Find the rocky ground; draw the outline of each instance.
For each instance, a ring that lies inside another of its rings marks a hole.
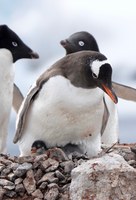
[[[52,148],[54,149],[49,149],[46,153],[37,156],[19,157],[13,157],[9,155],[0,155],[0,200],[9,200],[13,199],[20,200],[32,200],[30,199],[38,200],[42,199],[49,200],[66,200],[70,199],[70,195],[69,191],[71,180],[71,171],[75,168],[88,160],[89,159],[85,156],[76,152],[70,155],[69,154],[69,159],[66,155],[61,149],[57,148]],[[107,149],[103,148],[103,153],[98,157],[100,157],[112,151],[113,152],[123,156],[126,161],[134,168],[136,168],[136,144],[132,144],[128,145],[123,144],[121,145],[115,145],[114,147]]]

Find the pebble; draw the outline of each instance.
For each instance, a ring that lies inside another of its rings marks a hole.
[[[36,190],[36,182],[34,178],[34,175],[33,170],[28,170],[30,171],[27,171],[26,177],[23,181],[24,186],[28,194],[30,194]]]
[[[52,188],[47,192],[46,192],[44,196],[44,200],[58,200],[59,192],[58,188]]]

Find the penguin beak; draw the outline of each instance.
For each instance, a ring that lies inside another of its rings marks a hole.
[[[39,57],[39,56],[35,51],[34,53],[33,51],[29,53],[31,58],[34,59],[38,59]]]
[[[31,148],[31,153],[33,154],[37,152],[37,149],[34,147]]]
[[[115,104],[119,103],[118,102],[118,99],[116,95],[113,90],[109,88],[109,87],[102,83],[102,88],[105,93],[107,93],[108,96],[112,99]]]

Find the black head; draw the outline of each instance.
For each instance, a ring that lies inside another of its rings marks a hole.
[[[67,39],[63,40],[60,42],[63,47],[65,48],[66,52],[66,54],[74,53],[74,52],[86,50],[95,51],[99,52],[99,49],[97,43],[95,39],[90,33],[82,31],[83,32],[78,32],[73,34]]]
[[[31,153],[36,153],[36,152],[41,153],[42,152],[43,153],[46,149],[47,151],[46,143],[45,145],[44,141],[40,140],[38,140],[34,141],[34,143],[32,145],[31,149]],[[39,151],[40,152],[38,152],[38,151]]]
[[[108,94],[111,99],[112,99],[115,104],[116,102],[117,104],[118,100],[116,95],[112,89],[112,68],[110,64],[109,64],[107,60],[95,60],[90,64],[92,76],[93,81],[95,81],[96,85],[100,88],[106,93]]]
[[[65,68],[62,70],[66,70],[63,73],[65,77],[67,77],[74,86],[86,89],[93,89],[97,87],[101,88],[104,92],[106,92],[115,103],[117,103],[117,98],[113,90],[112,89],[112,70],[111,66],[108,62],[107,58],[102,54],[98,52],[94,51],[78,51],[80,52],[73,53],[66,56],[62,59],[60,63],[60,67]],[[62,61],[63,59],[64,63]]]
[[[11,30],[8,26],[4,25],[0,25],[0,48],[4,48],[9,50],[12,54],[13,58],[13,62],[15,62],[20,59],[25,58],[39,58],[38,54],[32,51],[28,46],[24,44],[22,40],[20,39],[16,33]]]

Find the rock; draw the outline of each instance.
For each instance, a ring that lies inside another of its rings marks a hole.
[[[48,172],[50,173],[46,173],[39,181],[38,184],[41,184],[43,182],[55,183],[58,182],[58,177],[57,179],[54,175],[56,174],[53,172]]]
[[[14,182],[16,178],[15,174],[14,173],[10,173],[10,175],[9,173],[7,177],[8,179],[9,180]]]
[[[121,199],[125,200],[136,199],[136,170],[130,166],[128,164],[120,155],[113,153],[109,153],[111,154],[106,154],[102,157],[90,160],[85,163],[82,164],[76,168],[72,171],[72,181],[70,187],[70,198],[73,200],[91,199],[98,200],[102,199],[107,200],[112,199],[116,200]]]
[[[11,171],[11,169],[9,168],[4,168],[1,173],[1,176],[5,176],[9,174]]]
[[[50,165],[45,171],[47,172],[51,172],[56,170],[58,168],[59,164],[59,162],[50,158],[49,157],[48,161]]]
[[[34,175],[32,170],[28,170],[30,171],[27,171],[27,173],[26,177],[23,181],[24,186],[28,194],[30,194],[36,190],[36,182],[34,178]]]
[[[17,195],[15,191],[11,191],[7,190],[5,194],[7,196],[11,198],[18,196]]]
[[[44,200],[58,200],[59,193],[58,188],[54,187],[56,188],[51,188],[50,190],[46,192],[44,196]]]
[[[0,163],[0,173],[5,167],[5,165],[4,165]]]
[[[32,164],[28,163],[25,162],[25,163],[19,165],[15,171],[14,170],[14,174],[18,177],[22,177],[28,170],[32,168]]]
[[[69,159],[68,158],[67,156],[62,149],[55,147],[56,148],[48,149],[47,152],[48,157],[58,161],[59,162],[65,161]]]
[[[21,193],[22,194],[23,193],[24,195],[25,190],[24,185],[22,183],[17,185],[16,184],[15,191],[20,194]]]
[[[25,163],[33,163],[34,161],[34,157],[32,156],[23,156],[18,158],[18,163],[22,164]]]
[[[46,182],[42,182],[40,186],[39,185],[39,189],[43,190],[47,187],[48,183]]]
[[[5,186],[14,186],[14,183],[5,179],[0,179],[0,186],[4,187]]]
[[[0,188],[0,200],[3,200],[3,197],[6,192],[6,190],[1,187]]]
[[[42,178],[43,174],[42,170],[40,168],[38,169],[37,170],[34,174],[34,177],[37,182]]]
[[[17,178],[15,181],[15,185],[17,185],[23,182],[23,179],[21,178]]]
[[[65,174],[66,173],[70,173],[74,167],[74,162],[71,160],[67,161],[66,161],[60,164],[64,169]]]
[[[60,181],[65,180],[65,176],[58,170],[56,170],[55,173],[56,176]]]
[[[32,196],[37,198],[42,199],[43,197],[43,196],[42,192],[38,189],[36,190],[32,193]]]
[[[51,183],[47,185],[49,186],[48,187],[49,189],[54,188],[58,188],[59,189],[58,185],[55,183]]]

